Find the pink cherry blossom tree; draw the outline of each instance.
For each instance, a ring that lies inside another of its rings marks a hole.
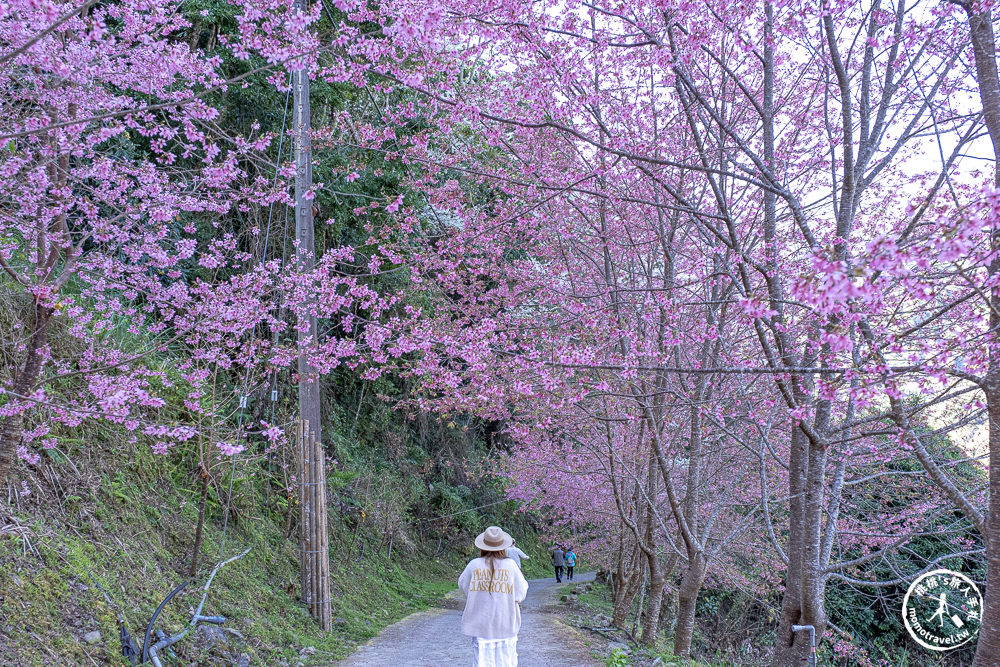
[[[644,337],[636,325],[681,289],[629,282],[644,268],[633,248],[667,238],[641,233],[672,211],[681,215],[692,239],[682,249],[685,264],[714,256],[720,298],[738,305],[746,319],[733,370],[770,379],[787,423],[785,447],[773,448],[788,471],[789,539],[778,548],[788,564],[777,664],[792,663],[808,649],[790,625],[808,623],[824,631],[824,584],[844,566],[832,561],[845,476],[878,459],[893,460],[897,453],[875,451],[860,459],[844,445],[856,439],[873,401],[871,368],[857,333],[867,318],[878,317],[874,295],[855,281],[853,259],[889,225],[905,234],[906,183],[938,191],[946,182],[955,154],[917,176],[908,175],[906,161],[921,152],[928,125],[968,145],[971,115],[947,101],[966,84],[954,67],[964,45],[952,9],[836,3],[805,14],[786,4],[648,7],[481,5],[461,2],[443,21],[437,4],[414,11],[427,22],[407,20],[397,35],[430,66],[415,72],[389,66],[382,75],[419,92],[424,100],[402,116],[432,118],[439,124],[404,153],[420,169],[413,186],[430,190],[428,205],[409,214],[441,226],[419,276],[450,299],[449,315],[421,332],[440,344],[426,344],[415,367],[433,404],[511,418],[510,406],[537,386],[548,393],[586,377],[588,390],[608,391],[594,371],[617,371],[627,383],[650,368],[685,376],[707,368],[657,353],[653,336]],[[590,251],[566,261],[567,253],[581,217],[590,228]],[[470,206],[456,175],[492,194],[489,206]],[[584,404],[582,388],[548,400],[550,411]],[[624,293],[646,294],[645,312],[624,311]],[[663,329],[673,333],[692,299],[685,294]],[[662,255],[649,275],[659,280],[668,273]],[[562,312],[562,323],[540,326],[543,316]],[[491,163],[499,153],[511,157],[514,166]],[[551,418],[542,414],[534,427],[551,428]],[[527,326],[534,338],[529,345],[517,335]],[[609,227],[608,210],[622,221]],[[512,248],[527,255],[510,262]],[[573,299],[602,304],[591,309]],[[440,225],[439,212],[454,222]]]

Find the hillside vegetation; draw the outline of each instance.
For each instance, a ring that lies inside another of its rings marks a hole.
[[[337,433],[337,459],[331,461],[330,504],[334,631],[324,637],[298,599],[297,513],[283,484],[283,448],[263,455],[259,442],[237,457],[209,460],[205,521],[197,571],[192,583],[164,607],[156,626],[169,634],[183,629],[202,596],[202,585],[216,563],[249,549],[247,555],[220,569],[206,601],[206,613],[226,616],[225,631],[199,631],[173,647],[179,664],[268,664],[328,664],[391,622],[431,604],[453,588],[466,558],[473,554],[472,536],[490,521],[507,526],[529,552],[539,551],[529,516],[517,514],[491,481],[470,476],[458,454],[474,463],[486,450],[471,434],[443,427],[418,444],[416,435],[376,402],[359,418],[369,426],[354,433]],[[171,590],[189,578],[201,497],[201,479],[195,447],[156,455],[148,442],[111,425],[90,425],[74,433],[58,434],[58,446],[46,450],[36,467],[21,463],[4,491],[11,508],[0,510],[0,581],[0,662],[3,666],[126,664],[120,656],[117,615],[120,611],[138,645],[154,609]],[[529,563],[528,576],[542,576],[542,557]],[[335,419],[339,405],[330,401],[329,412]],[[110,607],[94,580],[108,593]]]

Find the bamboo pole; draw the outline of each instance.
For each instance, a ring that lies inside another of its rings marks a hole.
[[[317,477],[316,494],[315,498],[318,517],[317,525],[319,533],[317,560],[319,578],[317,590],[318,604],[320,608],[319,620],[324,631],[330,631],[332,627],[332,617],[330,589],[328,517],[326,491],[325,460],[321,439],[314,436],[314,459],[316,463]]]
[[[320,610],[319,600],[319,543],[319,509],[316,497],[318,478],[317,470],[319,465],[316,459],[315,432],[310,430],[307,441],[311,462],[310,489],[310,499],[312,514],[310,556],[311,598],[311,609],[313,617],[318,619]]]
[[[313,432],[310,439],[311,453],[314,463],[313,488],[313,504],[315,515],[315,522],[316,530],[314,535],[315,539],[314,550],[314,616],[320,623],[322,628],[323,605],[322,584],[323,573],[322,568],[322,536],[323,532],[322,525],[322,503],[320,499],[320,489],[322,474],[323,461],[319,454],[317,433]]]
[[[327,529],[328,513],[326,501],[325,457],[318,433],[311,429],[309,420],[299,420],[297,427],[297,444],[298,496],[301,509],[300,532],[300,567],[302,592],[301,599],[313,617],[317,620],[324,631],[332,630],[332,617],[329,560],[329,538]]]
[[[303,454],[304,471],[302,481],[304,503],[302,509],[302,518],[304,529],[303,558],[304,565],[303,572],[303,602],[311,613],[314,593],[312,574],[313,552],[313,532],[315,528],[312,512],[311,482],[312,472],[311,452],[308,446],[309,436],[309,420],[303,420],[303,436],[300,444]]]
[[[300,600],[305,601],[307,593],[307,582],[305,576],[305,563],[307,548],[306,524],[304,515],[306,486],[304,486],[305,481],[305,472],[303,440],[304,426],[303,422],[300,418],[296,424],[295,454],[296,458],[296,490],[297,510],[299,517],[298,525],[300,572]]]
[[[314,549],[313,545],[315,528],[315,521],[311,511],[313,505],[312,498],[313,468],[310,464],[304,481],[306,492],[306,506],[309,513],[307,525],[306,556],[306,576],[308,595],[306,601],[310,614],[314,613],[313,604],[315,585],[313,574]],[[303,447],[304,454],[311,463],[312,453],[309,428],[304,432]]]

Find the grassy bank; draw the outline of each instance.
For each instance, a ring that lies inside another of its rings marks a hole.
[[[587,633],[587,644],[595,658],[604,660],[606,667],[667,667],[672,665],[678,667],[714,667],[712,664],[675,656],[670,650],[670,639],[664,636],[655,647],[640,646],[635,640],[637,634],[632,632],[634,619],[630,616],[625,630],[613,628],[610,624],[613,606],[610,588],[605,583],[568,584],[560,589],[560,605],[566,623]]]
[[[152,454],[146,445],[91,439],[86,444],[62,442],[59,456],[45,456],[37,468],[18,467],[8,493],[13,503],[0,513],[0,660],[3,666],[126,664],[120,656],[116,613],[87,575],[91,571],[127,619],[129,630],[141,645],[144,628],[159,601],[187,577],[198,514],[199,488],[181,460]],[[169,634],[182,629],[201,597],[201,586],[220,556],[219,549],[225,536],[225,558],[249,549],[249,554],[219,571],[209,593],[205,613],[227,616],[226,631],[193,635],[176,645],[176,664],[233,664],[241,660],[268,665],[328,664],[400,617],[429,606],[453,588],[470,550],[471,536],[449,533],[447,541],[416,523],[398,525],[389,543],[349,481],[359,475],[342,469],[330,484],[343,487],[331,494],[341,502],[331,505],[331,560],[334,630],[322,637],[298,599],[298,559],[295,538],[286,536],[288,508],[268,485],[236,463],[233,499],[227,522],[223,503],[233,471],[227,464],[210,493],[200,565],[194,582],[166,606],[157,625]],[[530,529],[520,526],[518,540],[534,553],[540,550]],[[474,516],[473,524],[506,519],[500,509],[491,516]],[[530,569],[544,566],[543,554],[532,558]],[[97,630],[101,638],[91,643],[83,638]]]

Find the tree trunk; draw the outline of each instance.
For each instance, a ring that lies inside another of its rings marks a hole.
[[[678,592],[678,613],[676,629],[674,637],[674,654],[679,657],[689,657],[693,635],[697,598],[705,578],[707,570],[707,563],[703,554],[697,554],[690,561],[682,577]]]
[[[821,535],[825,489],[825,471],[827,458],[825,448],[815,443],[810,443],[805,499],[805,521],[802,575],[802,624],[814,626],[817,646],[821,641],[825,631],[826,619],[824,604],[825,582],[821,551]]]
[[[612,618],[612,626],[619,628],[626,628],[628,613],[634,602],[642,583],[644,571],[643,563],[640,559],[633,557],[630,563],[630,572],[628,576],[618,581],[616,598]]]
[[[787,550],[788,564],[786,569],[784,594],[777,633],[773,663],[774,667],[788,667],[801,665],[801,655],[808,651],[808,641],[802,637],[802,633],[793,633],[790,626],[801,623],[802,607],[802,574],[805,524],[804,492],[806,472],[808,464],[806,435],[793,423],[791,427],[791,449],[789,461],[789,536]]]
[[[794,633],[791,629],[792,624],[810,625],[814,626],[817,645],[821,641],[826,625],[824,602],[825,579],[823,572],[821,531],[823,522],[823,508],[825,488],[826,449],[821,443],[811,442],[800,429],[794,427],[792,455],[790,459],[790,477],[795,472],[795,487],[790,483],[792,527],[797,533],[794,541],[790,530],[788,557],[789,565],[774,663],[783,667],[802,664],[808,659],[809,645],[807,632]],[[825,428],[828,406],[822,403],[818,406],[814,427],[821,431]]]
[[[993,30],[991,11],[974,12],[970,2],[967,6],[971,38],[976,66],[977,80],[983,111],[983,118],[993,145],[995,162],[994,185],[1000,188],[1000,172],[995,160],[1000,151],[1000,81],[996,61],[995,35]]]
[[[622,593],[613,611],[612,626],[619,628],[626,628],[628,618],[628,614],[632,607],[641,587],[642,581],[642,568],[639,568],[639,573],[632,576],[627,580],[627,585],[622,587]]]
[[[991,344],[988,371],[984,384],[989,416],[989,456],[988,487],[989,497],[983,538],[986,550],[987,574],[983,614],[973,667],[997,667],[1000,663],[1000,353]],[[981,11],[969,2],[963,5],[968,13],[970,34],[976,67],[976,75],[983,111],[983,116],[994,150],[994,187],[1000,187],[1000,166],[997,159],[1000,154],[1000,80],[996,60],[996,43],[990,10]],[[1000,288],[993,286],[990,291],[990,315],[989,322],[991,338],[995,338],[1000,330]],[[994,260],[989,268],[989,275],[995,278],[1000,272],[1000,261]],[[1000,246],[1000,237],[994,232],[992,243],[994,251]]]
[[[1000,369],[992,357],[998,353],[992,352],[990,375],[985,383],[989,417],[989,493],[984,541],[986,548],[987,571],[985,597],[981,625],[973,667],[1000,667]],[[999,318],[994,311],[991,315],[991,328],[1000,325]],[[991,301],[998,301],[996,288]]]
[[[665,574],[662,567],[653,555],[650,559],[650,577],[649,596],[643,619],[643,627],[641,639],[642,643],[648,646],[655,646],[659,627],[660,611],[664,589],[666,582]]]
[[[642,643],[648,646],[655,646],[659,622],[659,613],[665,581],[664,569],[658,559],[656,542],[657,534],[654,520],[656,509],[654,503],[658,493],[658,477],[656,473],[656,449],[655,438],[650,438],[650,447],[647,464],[645,501],[647,505],[645,531],[644,548],[650,580],[649,597],[643,620]]]
[[[202,463],[200,467],[201,494],[197,524],[189,571],[189,577],[194,578],[197,574],[197,570],[199,559],[201,546],[203,541],[203,529],[206,510],[209,481],[209,475],[207,470]]]
[[[673,633],[677,615],[676,604],[676,596],[665,586],[661,601],[659,616],[659,627],[661,632],[667,635]],[[667,560],[664,572],[664,577],[665,581],[669,580],[680,558],[675,551]]]
[[[677,597],[672,591],[665,589],[661,602],[660,617],[659,621],[661,630],[665,635],[671,635],[674,631],[676,626],[678,609],[677,608]]]
[[[16,395],[25,396],[31,393],[41,371],[44,361],[43,349],[47,346],[50,320],[53,312],[52,308],[36,303],[34,308],[35,320],[34,328],[29,343],[24,365],[15,378],[11,392]],[[0,484],[5,482],[13,462],[17,445],[20,441],[23,422],[23,413],[19,411],[16,414],[0,419]],[[16,396],[9,400],[18,400]]]

